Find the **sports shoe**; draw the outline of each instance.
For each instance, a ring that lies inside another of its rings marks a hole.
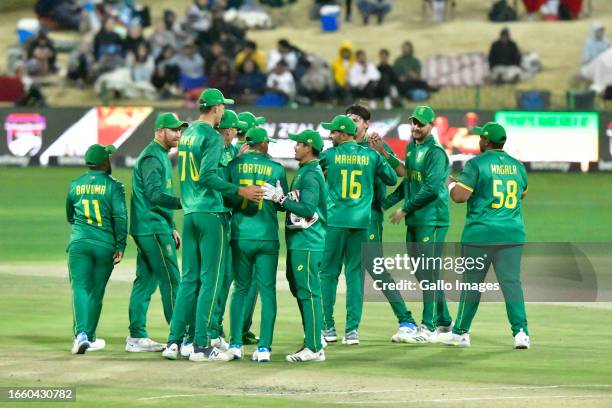
[[[137,338],[128,336],[126,339],[126,343],[125,350],[128,352],[158,352],[164,350],[164,345],[156,342],[149,338]]]
[[[454,320],[450,325],[444,326],[438,326],[436,329],[436,333],[438,334],[451,332],[454,326]]]
[[[258,343],[259,339],[255,334],[250,331],[247,331],[249,332],[243,334],[243,345],[254,345]]]
[[[345,335],[342,340],[342,344],[351,345],[355,345],[359,344],[359,337],[358,332],[357,330],[353,330],[345,334]]]
[[[233,359],[242,359],[242,347],[239,345],[230,345],[227,352],[232,358]]]
[[[297,352],[286,356],[286,360],[289,362],[302,362],[309,361],[320,362],[325,361],[325,354],[323,350],[316,352],[311,351],[309,348],[303,348]]]
[[[466,333],[459,335],[452,332],[443,333],[439,334],[437,339],[439,343],[453,346],[464,347],[470,347],[470,334]]]
[[[162,356],[167,359],[172,360],[176,360],[178,359],[179,349],[179,344],[175,342],[171,342],[173,343],[168,343],[167,345],[162,352]]]
[[[100,351],[105,349],[106,343],[104,339],[99,338],[94,341],[95,342],[90,342],[90,347],[89,345],[88,351],[92,352],[95,351]]]
[[[323,329],[322,331],[322,335],[324,339],[325,339],[327,343],[332,343],[337,341],[337,335],[336,330],[335,328],[332,328],[328,329]]]
[[[189,360],[194,362],[213,361],[223,361],[225,362],[233,360],[233,355],[230,355],[227,351],[223,351],[217,348],[212,346],[202,347],[194,346],[194,351],[189,355]]]
[[[216,348],[222,351],[226,351],[229,349],[229,345],[222,336],[217,338],[211,340],[211,346]]]
[[[395,343],[410,343],[417,331],[417,327],[415,323],[404,323],[406,324],[401,324],[397,332],[391,337],[391,341]]]
[[[422,324],[417,328],[416,332],[408,342],[413,343],[438,343],[438,336],[436,331],[430,331],[425,325]]]
[[[193,343],[188,343],[182,342],[180,348],[180,353],[182,357],[188,358],[193,351],[194,349]]]
[[[86,350],[90,347],[90,343],[88,340],[86,333],[82,332],[77,335],[74,340],[72,350],[71,349],[72,354],[85,354]]]
[[[321,335],[321,343],[322,349],[325,349],[328,345],[328,343],[323,335]]]
[[[519,329],[521,330],[514,336],[514,348],[517,349],[529,349],[530,347],[530,340],[529,336],[525,333],[523,329]]]
[[[253,353],[252,357],[252,361],[263,362],[269,362],[271,358],[271,353],[269,348],[265,347],[258,347],[256,351]]]

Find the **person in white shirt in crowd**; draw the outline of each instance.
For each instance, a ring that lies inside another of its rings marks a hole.
[[[582,64],[585,65],[593,60],[602,53],[607,50],[610,46],[608,39],[605,36],[605,28],[602,23],[596,21],[592,23],[591,34],[585,42],[583,49],[582,58]]]
[[[268,76],[266,84],[267,90],[286,97],[290,100],[294,98],[296,90],[295,81],[292,74],[288,69],[288,65],[284,60],[280,60]]]
[[[284,60],[289,70],[292,71],[294,70],[297,64],[298,60],[298,56],[293,50],[291,45],[288,40],[284,39],[280,39],[277,44],[277,48],[270,51],[268,55],[268,64],[267,66],[268,72],[272,71],[277,65],[279,61]]]
[[[197,51],[195,45],[188,43],[183,46],[180,52],[174,56],[174,64],[180,68],[181,74],[191,78],[198,78],[204,76],[205,69],[205,62],[202,56]]]
[[[374,64],[367,62],[365,51],[359,49],[356,53],[356,63],[350,68],[348,81],[353,99],[364,98],[369,99],[371,108],[376,108],[376,102],[374,101],[377,85],[381,78],[381,74]]]

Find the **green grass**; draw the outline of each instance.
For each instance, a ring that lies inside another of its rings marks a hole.
[[[71,229],[64,219],[65,197],[69,181],[83,172],[81,168],[2,168],[3,184],[0,199],[0,215],[4,232],[0,235],[0,250],[3,262],[38,261],[57,261],[65,259],[65,250]],[[608,214],[612,205],[612,195],[604,193],[612,190],[612,178],[605,174],[570,174],[534,173],[529,175],[529,194],[523,204],[528,240],[532,242],[610,242],[612,238],[612,217]],[[448,242],[458,242],[465,217],[465,205],[451,204],[451,224],[447,238]],[[385,242],[402,242],[405,234],[404,225],[392,225],[388,221],[385,225]],[[126,169],[115,169],[113,175],[126,184],[126,190],[129,199],[131,172]],[[130,259],[135,255],[134,246],[130,239],[126,255]],[[177,211],[176,218],[179,229],[182,224],[182,215]]]

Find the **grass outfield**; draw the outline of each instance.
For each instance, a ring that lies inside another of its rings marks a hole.
[[[514,351],[503,304],[482,304],[473,327],[471,349],[453,349],[439,345],[417,346],[391,344],[389,340],[397,326],[389,307],[383,303],[366,303],[360,334],[363,344],[353,347],[333,345],[327,349],[327,363],[293,366],[283,361],[284,355],[297,350],[302,338],[296,305],[284,282],[283,272],[279,272],[279,304],[272,363],[261,366],[246,360],[222,364],[194,364],[186,361],[168,362],[156,354],[130,355],[123,351],[128,324],[128,300],[134,266],[134,244],[130,242],[127,256],[110,280],[98,334],[108,342],[106,351],[79,356],[68,354],[71,343],[71,305],[64,253],[70,230],[64,219],[64,202],[68,181],[81,173],[82,169],[2,168],[3,182],[0,198],[0,346],[4,351],[0,357],[0,386],[76,386],[78,406],[277,406],[362,405],[482,407],[558,407],[611,407],[612,399],[612,350],[609,346],[612,326],[608,324],[611,304],[564,305],[530,304],[527,308],[533,345],[530,351]],[[524,204],[529,241],[611,242],[612,220],[608,213],[612,205],[612,178],[602,174],[530,174],[529,195]],[[159,299],[155,294],[149,314],[150,336],[160,341],[168,335]],[[457,241],[464,221],[465,207],[452,204],[449,241]],[[385,223],[385,241],[402,241],[405,228]],[[339,296],[336,314],[340,331],[344,327],[343,296]],[[130,171],[118,168],[114,175],[129,187]],[[420,304],[409,303],[414,314],[420,316]],[[247,356],[255,349],[251,346],[245,349]],[[454,317],[457,305],[449,305]]]

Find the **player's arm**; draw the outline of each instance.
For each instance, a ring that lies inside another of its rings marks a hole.
[[[420,209],[432,202],[438,197],[438,191],[441,184],[444,184],[448,164],[446,154],[441,149],[435,148],[429,152],[425,165],[424,180],[421,188],[415,196],[406,200],[403,207],[403,211],[407,214],[411,214],[415,211]]]
[[[474,161],[469,160],[466,164],[458,179],[450,178],[447,182],[447,188],[449,189],[449,193],[452,200],[457,203],[463,203],[468,201],[472,194],[476,185],[478,179],[479,173],[478,167],[476,166]]]
[[[144,185],[144,194],[148,201],[157,206],[170,209],[181,209],[181,204],[180,199],[181,198],[164,193],[162,188],[164,181],[164,171],[162,163],[157,158],[149,156],[145,158],[141,163],[141,168]]]
[[[369,138],[369,143],[370,147],[377,151],[387,162],[395,172],[397,176],[404,177],[406,174],[406,169],[405,164],[398,159],[393,153],[389,146],[384,143],[381,138],[378,134],[374,134]]]
[[[75,211],[73,201],[72,201],[70,192],[71,192],[72,185],[69,189],[66,200],[66,215],[68,223],[73,224],[74,222]]]
[[[113,256],[115,264],[121,261],[127,242],[128,221],[127,210],[125,202],[125,190],[123,184],[114,181],[111,194],[112,216],[112,220],[115,239],[115,252]]]
[[[281,187],[284,192],[288,192],[289,189],[285,170],[282,166],[281,169],[281,174],[279,179]],[[285,207],[282,206],[275,203],[276,206],[278,211],[285,211]]]
[[[300,201],[294,201],[288,198],[283,203],[283,205],[287,211],[291,212],[300,217],[308,218],[312,218],[316,211],[319,200],[320,188],[319,183],[312,177],[302,177],[302,187],[300,190]]]
[[[385,185],[392,186],[396,184],[398,180],[398,177],[396,172],[384,158],[381,155],[374,153],[371,154],[376,157],[376,168],[375,173]]]
[[[527,194],[528,190],[527,173],[526,169],[524,165],[519,166],[519,171],[522,177],[522,181],[521,182],[523,189],[523,191],[521,195],[521,199],[525,198]]]
[[[404,185],[407,181],[404,179],[396,188],[395,190],[381,201],[382,209],[386,210],[392,207],[396,204],[402,201],[405,197],[405,185]]]

